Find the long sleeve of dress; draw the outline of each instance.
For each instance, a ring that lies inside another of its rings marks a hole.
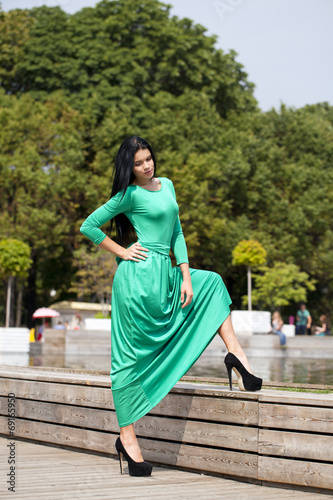
[[[178,215],[176,220],[171,241],[171,248],[175,256],[177,264],[178,265],[182,263],[189,263],[187,249],[185,239],[183,233],[179,216]],[[176,196],[174,187],[171,181],[171,186],[174,197],[176,201]]]
[[[120,213],[124,213],[131,209],[131,198],[130,194],[127,190],[125,194],[122,198],[123,192],[119,192],[103,205],[90,214],[83,223],[80,228],[80,232],[89,238],[95,245],[99,244],[108,236],[99,228],[104,224]]]

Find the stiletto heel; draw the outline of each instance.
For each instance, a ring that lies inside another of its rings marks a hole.
[[[228,373],[230,390],[232,391],[232,370],[234,370],[237,376],[238,380],[239,389],[243,391],[257,391],[261,390],[262,384],[262,379],[257,377],[252,374],[248,372],[239,359],[232,353],[228,353],[224,360]]]
[[[229,385],[230,391],[234,390],[233,389],[232,384],[232,369],[231,365],[227,364],[226,363],[227,371],[228,371]]]
[[[132,476],[147,476],[151,475],[152,469],[153,468],[152,464],[147,461],[143,460],[144,461],[138,462],[134,461],[128,454],[125,449],[119,437],[118,437],[115,444],[116,450],[117,450],[120,463],[120,470],[123,475],[123,458],[125,457],[128,463],[129,474]]]
[[[120,451],[116,450],[118,451],[118,456],[120,464],[120,471],[122,475],[123,473],[123,455]]]

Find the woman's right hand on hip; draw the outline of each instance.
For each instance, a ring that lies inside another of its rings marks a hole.
[[[146,252],[150,251],[149,250],[149,249],[142,247],[140,243],[138,242],[135,243],[125,250],[124,254],[121,258],[124,260],[131,260],[137,262],[141,260],[146,260],[147,256]]]

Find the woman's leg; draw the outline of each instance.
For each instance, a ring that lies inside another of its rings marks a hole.
[[[248,361],[244,352],[237,339],[232,326],[230,314],[217,331],[226,345],[228,352],[232,352],[243,364],[248,371],[252,374]],[[138,461],[143,461],[143,459],[135,433],[133,424],[128,425],[120,428],[120,438],[126,450],[133,460]]]
[[[125,426],[120,428],[120,438],[122,443],[130,457],[134,460],[138,462],[143,461],[143,459],[137,439],[135,433],[133,424],[129,424],[131,425]]]
[[[249,363],[245,354],[236,337],[232,324],[230,314],[218,329],[218,332],[225,344],[229,352],[233,353],[241,362],[248,371],[252,373]]]
[[[282,346],[286,344],[286,337],[284,333],[280,330],[278,330],[277,329],[276,334],[278,334],[280,338],[280,345]]]

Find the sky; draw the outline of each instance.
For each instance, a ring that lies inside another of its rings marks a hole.
[[[187,17],[207,28],[206,35],[218,35],[216,46],[226,52],[232,49],[238,53],[236,60],[243,65],[249,80],[255,84],[255,96],[262,110],[267,111],[272,108],[279,110],[282,102],[289,107],[299,108],[305,105],[326,101],[333,105],[333,0],[164,0],[163,3],[172,5],[171,14],[180,18]],[[3,10],[7,11],[16,8],[30,8],[43,5],[52,6],[60,6],[64,11],[71,13],[96,4],[96,0],[0,0]]]

